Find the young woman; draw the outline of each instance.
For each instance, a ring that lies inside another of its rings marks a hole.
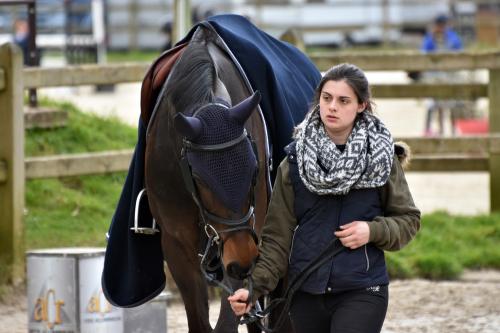
[[[386,313],[388,302],[388,277],[383,250],[398,251],[414,237],[420,226],[420,211],[416,208],[405,179],[399,156],[405,157],[408,149],[394,144],[390,133],[383,123],[373,115],[369,84],[363,72],[352,64],[342,64],[332,68],[324,75],[315,92],[313,107],[296,129],[294,142],[286,148],[287,156],[280,164],[262,236],[260,254],[253,272],[254,290],[253,296],[245,289],[239,289],[228,299],[236,315],[243,315],[257,298],[274,289],[279,279],[288,274],[290,280],[299,274],[336,236],[344,247],[341,252],[316,270],[307,278],[293,298],[290,313],[295,332],[357,332],[380,332]]]

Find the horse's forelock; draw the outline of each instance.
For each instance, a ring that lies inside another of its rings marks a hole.
[[[214,91],[216,80],[216,70],[208,51],[206,43],[196,40],[192,40],[171,72],[169,80],[167,84],[165,97],[168,104],[172,106],[176,113],[181,112],[188,115],[192,115],[196,108],[202,105],[214,101]]]
[[[187,116],[193,116],[196,111],[201,111],[195,116],[203,122],[202,132],[195,142],[199,144],[218,144],[237,138],[243,132],[243,125],[227,117],[227,108],[223,107],[219,111],[215,103],[230,104],[226,100],[221,101],[217,99],[217,82],[217,71],[213,60],[209,52],[208,44],[213,37],[208,30],[199,29],[195,34],[180,58],[172,69],[165,91],[165,105],[173,115],[180,112]],[[249,142],[245,141],[229,150],[216,153],[218,157],[214,159],[214,153],[194,152],[188,153],[188,159],[193,169],[205,182],[213,193],[223,202],[226,207],[236,212],[248,198],[248,192],[242,189],[250,188],[257,163],[257,159]],[[235,166],[227,169],[227,164]],[[227,98],[231,98],[226,90]],[[223,123],[224,131],[220,130]]]

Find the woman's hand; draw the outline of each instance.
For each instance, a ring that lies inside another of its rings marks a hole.
[[[361,247],[369,242],[370,230],[367,222],[363,221],[353,221],[353,222],[340,226],[341,231],[336,231],[334,235],[338,237],[342,244],[344,246],[351,249],[355,249]]]
[[[241,316],[246,313],[251,309],[252,304],[247,302],[249,295],[249,291],[246,289],[238,289],[234,294],[228,297],[228,301],[230,302],[231,307],[233,311],[237,316]]]

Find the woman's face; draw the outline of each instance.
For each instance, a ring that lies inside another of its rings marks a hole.
[[[329,80],[323,86],[320,95],[320,116],[329,137],[333,140],[335,144],[345,144],[353,128],[356,115],[365,109],[367,103],[359,103],[356,95],[354,91],[344,80],[339,81]]]

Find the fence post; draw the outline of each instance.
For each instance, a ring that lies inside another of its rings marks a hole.
[[[0,168],[3,175],[0,179],[0,283],[11,283],[16,284],[24,280],[24,233],[23,218],[25,193],[24,152],[24,133],[22,55],[21,50],[13,44],[0,45],[0,68],[4,75],[3,84],[0,88]]]
[[[500,69],[490,69],[489,72],[488,99],[489,97],[489,130],[490,134],[499,134],[500,132]],[[500,149],[497,147],[491,147],[490,150],[489,166],[490,170],[490,202],[491,212],[500,212]]]
[[[139,28],[139,19],[140,11],[139,13],[140,8],[137,0],[133,0],[129,2],[128,11],[129,20],[128,24],[129,45],[129,49],[134,50],[134,51],[138,50]]]
[[[192,24],[191,19],[191,0],[174,0],[174,18],[172,26],[172,45],[173,45],[182,39],[186,35],[190,28]]]

